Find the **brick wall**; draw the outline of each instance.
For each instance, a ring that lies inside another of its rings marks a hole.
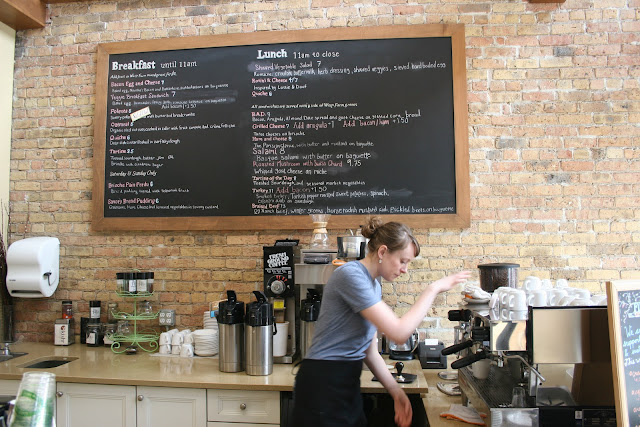
[[[10,242],[26,237],[50,235],[61,239],[61,283],[53,298],[16,301],[18,334],[27,340],[51,342],[62,299],[73,299],[77,315],[87,316],[89,299],[123,302],[115,293],[115,271],[137,268],[156,271],[155,307],[176,308],[179,327],[198,327],[208,302],[222,298],[226,289],[235,289],[246,302],[250,291],[262,288],[262,246],[272,244],[276,238],[299,237],[307,244],[311,230],[232,232],[90,232],[96,44],[115,41],[276,30],[400,24],[464,23],[466,27],[472,225],[467,229],[416,229],[423,250],[423,258],[414,262],[409,276],[384,285],[385,298],[401,315],[415,299],[423,284],[459,269],[475,269],[480,262],[517,262],[521,279],[532,273],[550,279],[565,278],[573,285],[601,293],[604,280],[640,277],[640,0],[568,0],[562,4],[533,4],[520,0],[387,0],[356,2],[349,0],[290,0],[226,2],[211,0],[147,0],[143,1],[84,1],[48,5],[48,25],[43,29],[17,32],[10,190]],[[441,318],[461,300],[457,292],[439,296],[423,325],[430,328],[430,336],[452,341],[451,323]],[[332,238],[345,230],[331,230]]]

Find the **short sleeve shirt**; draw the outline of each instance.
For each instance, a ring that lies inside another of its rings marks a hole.
[[[380,283],[371,277],[365,266],[360,261],[351,261],[336,269],[323,289],[320,313],[315,326],[312,343],[306,354],[306,358],[321,360],[359,360],[364,359],[366,350],[370,345],[376,330],[375,326],[360,315],[361,311],[381,301],[382,297]]]

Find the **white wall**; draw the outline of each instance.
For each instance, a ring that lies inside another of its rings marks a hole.
[[[11,28],[0,22],[0,50],[3,54],[3,59],[0,63],[0,205],[0,209],[2,209],[0,216],[4,220],[0,227],[5,240],[5,244],[7,244],[7,212],[4,207],[8,205],[9,197],[10,165],[10,159],[12,112],[13,81],[15,42],[15,31]]]

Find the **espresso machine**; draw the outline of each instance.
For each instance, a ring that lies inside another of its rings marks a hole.
[[[459,352],[465,354],[450,365],[457,370],[463,405],[471,404],[477,411],[487,414],[486,425],[495,426],[615,426],[615,407],[608,327],[607,308],[603,306],[568,306],[564,307],[529,307],[527,320],[500,320],[494,312],[486,309],[470,310],[461,320],[469,323],[469,334],[467,339],[443,350],[443,355]],[[479,380],[474,374],[473,364],[484,359],[492,360],[488,377]],[[525,389],[524,405],[515,408],[512,402],[513,390],[516,386]]]

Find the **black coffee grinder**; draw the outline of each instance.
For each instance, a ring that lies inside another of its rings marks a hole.
[[[273,362],[277,364],[285,364],[292,363],[298,350],[297,342],[298,326],[296,320],[296,294],[294,286],[294,260],[297,241],[288,241],[277,242],[276,246],[263,247],[264,277],[264,294],[273,306],[276,323],[289,322],[287,342],[287,350],[285,355],[274,357]]]

